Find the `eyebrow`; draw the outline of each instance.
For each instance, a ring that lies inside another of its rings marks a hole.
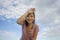
[[[30,16],[34,16],[35,15],[28,14],[27,16],[32,15]]]

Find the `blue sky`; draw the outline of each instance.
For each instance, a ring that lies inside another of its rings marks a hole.
[[[21,25],[19,25],[16,23],[17,19],[23,15],[27,10],[28,9],[32,7],[36,8],[36,13],[35,11],[36,18],[35,22],[36,20],[36,24],[38,24],[39,28],[39,32],[37,38],[37,40],[60,40],[60,0],[1,0],[0,3],[0,40],[19,40],[21,37],[22,33],[22,29]]]

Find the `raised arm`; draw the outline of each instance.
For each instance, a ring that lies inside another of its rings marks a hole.
[[[25,14],[18,18],[17,23],[18,24],[23,24],[23,23],[25,19],[28,14],[28,12],[25,13]]]
[[[18,18],[17,23],[18,24],[23,24],[25,19],[29,13],[33,13],[35,10],[35,8],[30,8],[25,14]]]
[[[36,25],[35,28],[34,33],[32,39],[32,40],[36,40],[37,38],[37,37],[39,30],[38,25]]]

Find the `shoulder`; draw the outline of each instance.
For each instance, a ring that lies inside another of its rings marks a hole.
[[[38,28],[38,25],[37,24],[33,25],[36,27],[34,28]]]
[[[38,33],[39,31],[39,27],[36,23],[35,25],[35,29]]]
[[[39,29],[39,27],[36,23],[34,26],[35,29]]]

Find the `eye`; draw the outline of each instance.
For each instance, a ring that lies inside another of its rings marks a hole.
[[[32,15],[31,17],[33,17]]]
[[[30,12],[29,14],[31,14]]]

